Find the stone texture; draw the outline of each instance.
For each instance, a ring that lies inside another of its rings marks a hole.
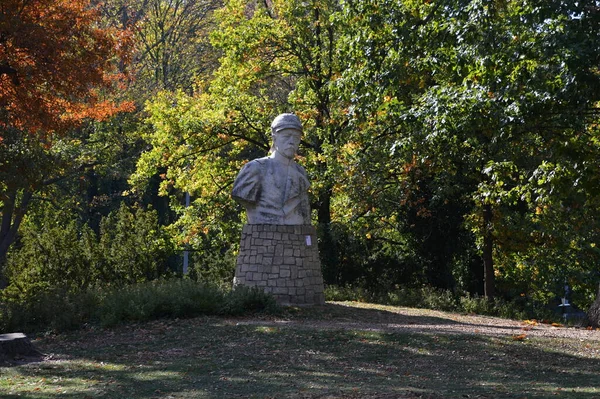
[[[233,285],[257,286],[272,294],[280,305],[312,305],[324,303],[324,292],[322,275],[317,243],[316,230],[312,225],[286,225],[246,224],[243,229]],[[267,246],[263,245],[267,240],[271,242]],[[254,256],[258,252],[263,256]]]

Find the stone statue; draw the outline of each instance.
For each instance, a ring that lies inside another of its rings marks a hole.
[[[294,159],[298,149],[302,132],[302,124],[295,114],[285,113],[276,117],[272,123],[271,128],[273,142],[269,156],[253,160],[243,167],[235,180],[231,196],[246,208],[248,224],[301,225],[310,225],[311,221],[308,194],[309,182],[304,168],[296,163]]]
[[[325,303],[324,288],[315,227],[311,225],[310,208],[308,196],[309,183],[305,170],[294,161],[302,133],[302,128],[299,118],[293,114],[285,113],[276,117],[271,126],[273,142],[269,156],[253,160],[245,165],[239,173],[234,183],[232,194],[233,198],[243,205],[247,212],[248,222],[243,226],[233,285],[240,286],[257,287],[272,295],[280,305],[312,305]]]

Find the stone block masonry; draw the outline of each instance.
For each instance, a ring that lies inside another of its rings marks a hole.
[[[273,295],[278,303],[282,305],[312,305],[324,303],[324,288],[315,227],[311,225],[283,225],[261,224],[247,224],[243,228],[234,281],[234,285],[242,285],[252,287],[256,286]]]

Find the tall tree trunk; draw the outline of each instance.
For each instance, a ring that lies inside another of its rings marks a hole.
[[[484,280],[484,294],[486,298],[493,299],[495,295],[495,280],[493,260],[493,237],[492,222],[493,214],[491,204],[485,204],[483,207],[483,250]]]
[[[6,257],[4,255],[0,254],[0,290],[2,290],[7,287],[8,282],[7,281],[5,276],[4,269],[6,261]]]
[[[587,314],[589,325],[593,327],[600,328],[600,282],[599,284],[597,298],[593,304],[592,302],[592,304],[588,310]]]
[[[316,205],[317,211],[318,232],[320,237],[320,255],[324,277],[326,283],[339,283],[338,279],[339,273],[339,262],[337,248],[331,229],[331,189],[324,189],[320,194],[319,199]]]
[[[28,208],[29,203],[32,197],[32,192],[25,190],[20,197],[20,200],[16,191],[8,194],[3,198],[2,215],[2,219],[0,223],[0,289],[4,288],[7,282],[5,278],[4,269],[7,254],[10,247],[16,239],[18,230],[25,214]]]

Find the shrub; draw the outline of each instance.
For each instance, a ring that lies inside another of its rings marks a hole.
[[[371,296],[366,290],[360,287],[356,287],[349,285],[340,286],[334,285],[327,285],[324,290],[324,294],[327,301],[352,301],[365,302],[370,300]]]
[[[8,254],[5,270],[9,285],[1,294],[10,301],[27,303],[31,305],[47,294],[52,298],[51,302],[61,299],[53,297],[56,292],[69,298],[74,298],[76,294],[96,285],[122,285],[155,279],[165,275],[168,256],[172,254],[173,248],[166,234],[159,225],[156,211],[138,209],[134,212],[124,205],[119,209],[102,220],[100,238],[86,225],[79,225],[74,221],[64,221],[65,219],[49,212],[43,216],[38,225],[30,221],[24,223],[20,232],[19,245]]]
[[[274,313],[278,312],[279,309],[274,298],[270,294],[266,293],[258,287],[253,287],[237,286],[226,295],[224,299],[223,305],[220,310],[220,313],[230,315],[238,315],[248,313],[263,312]]]
[[[465,295],[460,297],[460,306],[462,311],[466,313],[473,314],[479,314],[488,315],[492,314],[493,305],[491,301],[487,300],[485,297],[481,297],[477,295],[472,296],[468,293]]]
[[[94,292],[86,290],[75,294],[69,293],[62,289],[58,288],[53,290],[42,292],[35,296],[29,296],[27,301],[17,301],[5,297],[0,299],[0,332],[29,331],[66,331],[80,328],[91,320],[98,305],[98,298]]]
[[[122,323],[147,321],[164,317],[181,318],[193,317],[201,315],[237,315],[259,312],[277,313],[279,309],[273,297],[257,288],[239,287],[227,293],[214,286],[195,282],[188,279],[171,279],[146,282],[123,287],[103,288],[92,288],[73,294],[58,289],[29,297],[26,302],[4,297],[0,298],[0,332],[21,331],[62,331],[80,328],[87,324],[93,324],[107,327]]]
[[[384,303],[389,303],[390,305],[412,307],[424,307],[424,306],[420,289],[410,288],[406,288],[397,288],[391,291],[386,293],[383,299]]]
[[[67,296],[92,285],[99,275],[94,259],[87,256],[91,253],[81,248],[95,244],[95,234],[86,226],[79,228],[75,222],[59,224],[48,221],[38,228],[25,224],[22,229],[19,248],[8,255],[5,272],[10,284],[4,291],[2,295],[24,302],[33,302],[39,299],[41,295],[47,294],[51,299],[56,291]]]
[[[230,287],[234,278],[237,252],[232,248],[216,248],[206,245],[210,248],[193,252],[191,258],[192,258],[190,270],[188,276],[192,279],[199,281],[208,281],[224,289]]]
[[[453,311],[515,319],[524,319],[533,317],[540,319],[549,319],[553,317],[546,308],[540,304],[527,302],[525,298],[518,300],[508,301],[498,298],[491,301],[483,297],[476,295],[465,294],[460,297],[450,291],[426,286],[418,288],[398,287],[388,292],[376,294],[371,293],[360,287],[346,286],[341,287],[335,286],[327,286],[325,290],[326,301],[368,301],[388,305],[421,308],[444,311]]]
[[[443,290],[427,286],[416,288],[397,287],[389,292],[375,294],[360,287],[346,286],[341,287],[335,286],[327,286],[325,290],[326,300],[335,301],[351,300],[358,301],[367,301],[396,306],[427,308],[436,310],[449,311],[457,310],[457,300],[451,291]]]
[[[152,280],[164,276],[167,271],[168,258],[173,252],[173,246],[163,228],[159,225],[157,212],[153,210],[131,209],[123,203],[118,210],[110,213],[107,217],[102,219],[100,230],[99,250],[104,264],[101,277],[103,282],[133,283]]]
[[[515,301],[506,301],[500,298],[496,298],[492,301],[488,300],[487,298],[476,295],[472,296],[468,293],[460,298],[460,310],[466,313],[495,316],[514,319],[525,319],[531,316],[541,318],[548,318],[546,317],[540,317],[542,314],[534,314],[532,311],[528,312],[524,305]]]
[[[447,311],[453,311],[457,310],[457,301],[454,295],[451,291],[438,289],[427,286],[421,287],[422,307],[436,310]]]
[[[224,294],[215,287],[187,280],[158,280],[160,281],[147,282],[110,290],[106,292],[98,291],[102,297],[95,317],[101,326],[110,326],[124,322],[137,322],[166,317],[192,317],[204,314],[216,314],[221,307],[224,300]]]

